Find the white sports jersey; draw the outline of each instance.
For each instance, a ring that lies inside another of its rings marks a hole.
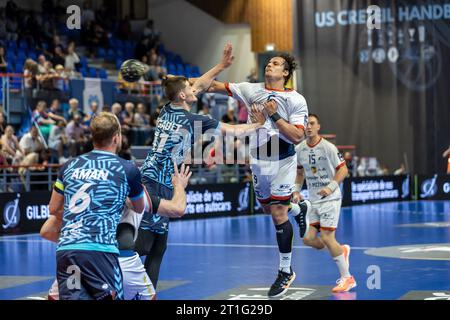
[[[251,105],[264,103],[271,99],[275,100],[277,102],[278,108],[277,112],[282,118],[291,124],[299,126],[304,129],[306,127],[308,116],[308,108],[305,98],[300,94],[293,90],[288,90],[282,91],[266,88],[264,83],[252,83],[245,82],[241,83],[225,83],[228,94],[238,100],[242,101],[246,106],[249,113],[251,113]],[[281,134],[279,133],[276,125],[269,117],[264,124],[265,132],[263,135],[263,129],[260,129],[258,133],[259,137],[258,145],[254,145],[256,141],[252,143],[255,139],[251,139],[251,148],[257,147],[267,143],[270,137],[277,135],[285,141],[292,144],[292,142]]]
[[[135,230],[134,233],[134,241],[136,241],[138,234],[138,230],[144,213],[140,214],[139,214],[135,212],[131,209],[126,206],[125,205],[120,222],[121,223],[127,223],[133,226]]]
[[[345,164],[345,161],[335,145],[326,140],[321,137],[318,143],[313,146],[308,145],[307,140],[305,140],[296,147],[298,166],[304,168],[307,186],[311,202],[321,202],[331,200],[342,199],[340,188],[338,188],[330,195],[324,198],[317,194],[320,190],[328,185],[334,177],[337,170]]]

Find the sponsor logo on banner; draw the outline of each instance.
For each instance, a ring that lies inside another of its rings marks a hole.
[[[448,22],[450,18],[450,3],[437,4],[427,3],[420,5],[410,4],[405,1],[396,5],[383,7],[374,6],[377,10],[378,26],[374,28],[368,26],[372,16],[368,13],[367,7],[361,7],[356,9],[332,10],[321,10],[315,12],[315,24],[317,28],[322,29],[339,26],[344,27],[357,26],[360,37],[360,45],[358,53],[361,64],[367,64],[371,58],[375,64],[388,63],[397,79],[411,90],[423,91],[435,84],[442,72],[442,60],[441,45],[450,46],[449,42],[445,35],[449,35],[450,29]]]
[[[432,197],[436,195],[438,190],[438,187],[436,183],[438,175],[433,175],[435,176],[431,179],[426,180],[422,183],[421,188],[421,192],[420,196],[421,198],[425,198]]]
[[[20,215],[19,202],[20,194],[17,194],[17,198],[14,200],[7,203],[6,204],[3,211],[3,217],[5,224],[2,225],[4,229],[10,229],[14,228],[18,226],[20,221]]]
[[[410,177],[409,174],[403,182],[402,185],[402,198],[408,198],[410,194]]]

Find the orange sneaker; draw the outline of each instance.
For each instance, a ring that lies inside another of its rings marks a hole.
[[[342,248],[345,260],[348,266],[349,267],[350,267],[349,258],[351,249],[349,245],[342,245],[341,248]]]
[[[357,284],[353,276],[349,276],[351,277],[341,278],[336,281],[337,285],[337,286],[332,289],[333,294],[334,293],[347,292],[353,288],[354,288],[358,285]]]

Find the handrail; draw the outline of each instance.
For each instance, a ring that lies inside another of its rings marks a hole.
[[[63,166],[60,164],[42,164],[36,163],[38,164],[22,165],[0,165],[0,169],[15,169],[26,168],[24,169],[31,168],[37,168],[35,167],[44,168],[59,168]]]

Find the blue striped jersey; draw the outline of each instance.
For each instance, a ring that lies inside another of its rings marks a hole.
[[[61,169],[53,189],[64,196],[64,210],[62,227],[57,250],[87,250],[118,253],[116,238],[116,228],[119,222],[127,196],[132,200],[137,200],[144,196],[140,172],[134,164],[119,157],[115,154],[106,151],[94,150],[66,163]]]

